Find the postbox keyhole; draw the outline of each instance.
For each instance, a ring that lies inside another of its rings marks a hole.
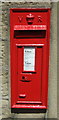
[[[25,79],[24,75],[23,77],[22,75],[22,79]]]

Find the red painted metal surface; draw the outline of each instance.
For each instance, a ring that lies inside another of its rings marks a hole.
[[[48,75],[49,57],[49,50],[50,32],[50,9],[48,8],[37,8],[39,9],[31,8],[27,9],[23,8],[23,9],[18,8],[13,8],[11,9],[10,10],[10,57],[11,75],[11,108],[26,108],[43,109],[47,109],[48,104],[47,106],[48,88]],[[34,63],[34,70],[29,69],[25,70],[24,67],[25,66],[24,63],[25,58],[24,55],[25,54],[24,51],[26,48],[30,49],[34,49],[35,52],[32,54],[35,54]]]

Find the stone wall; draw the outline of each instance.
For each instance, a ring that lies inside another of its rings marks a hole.
[[[2,92],[1,94],[2,90],[2,6],[0,1],[0,12],[1,10],[0,15],[0,120],[2,117]]]
[[[1,8],[2,15],[2,19],[1,23],[2,29],[2,40],[0,37],[0,46],[2,46],[2,49],[1,48],[1,47],[0,47],[2,54],[0,58],[1,61],[2,59],[2,73],[0,73],[0,79],[2,76],[2,86],[1,84],[2,88],[1,90],[2,92],[2,118],[12,118],[10,119],[15,118],[43,118],[41,119],[46,118],[57,118],[57,3],[51,3],[50,1],[48,2],[40,2],[32,0],[29,2],[27,2],[23,0],[24,1],[12,2],[4,2],[0,3],[3,5],[1,5],[2,9]],[[51,32],[50,47],[50,58],[49,75],[49,105],[47,113],[42,114],[44,113],[28,114],[21,114],[11,113],[10,102],[10,98],[11,100],[10,95],[10,15],[9,17],[10,13],[10,8],[49,8],[47,7],[51,8],[51,30],[50,34]],[[52,108],[56,107],[55,108],[55,109]],[[1,66],[0,68],[1,70]]]

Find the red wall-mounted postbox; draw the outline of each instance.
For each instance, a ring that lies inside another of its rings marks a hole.
[[[11,77],[11,108],[26,108],[43,109],[47,109],[47,105],[48,87],[48,73],[49,55],[49,48],[50,24],[50,9],[48,8],[31,8],[27,9],[23,8],[22,9],[18,8],[12,8],[10,11],[10,53]]]

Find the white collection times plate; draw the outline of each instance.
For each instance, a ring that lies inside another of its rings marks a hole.
[[[24,71],[35,71],[35,47],[24,47]]]

